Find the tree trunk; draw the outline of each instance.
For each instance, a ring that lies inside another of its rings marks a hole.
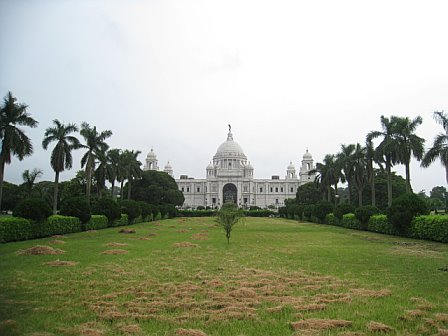
[[[113,199],[115,199],[114,187],[115,183],[115,179],[111,181],[112,198]]]
[[[90,204],[90,200],[91,186],[91,172],[90,167],[86,167],[86,197],[89,204]]]
[[[121,180],[120,196],[120,200],[124,199],[123,198],[123,189],[124,179]]]
[[[331,202],[331,186],[329,186],[327,193],[328,202]]]
[[[448,185],[448,164],[445,168],[446,172],[446,179]],[[0,195],[0,205],[1,203],[1,193]],[[2,180],[3,182],[3,179]]]
[[[351,195],[352,187],[350,182],[348,178],[347,177],[348,191],[348,204],[351,204]]]
[[[387,180],[387,188],[388,202],[388,206],[389,208],[392,204],[392,181],[391,176],[392,178],[391,168],[391,164],[389,160],[386,160],[386,164]]]
[[[58,194],[58,187],[59,177],[59,173],[60,172],[56,171],[55,176],[55,182],[53,200],[53,214],[56,215],[57,213]]]
[[[361,207],[363,205],[362,198],[363,189],[361,188],[359,188],[358,191],[358,206]]]
[[[410,173],[410,166],[409,162],[407,163],[405,163],[406,182],[406,193],[411,193]]]
[[[336,184],[335,182],[335,197],[334,201],[335,207],[337,206],[338,196],[337,182]]]
[[[0,210],[1,212],[2,196],[3,188],[4,176],[4,172],[5,164],[2,159],[0,163]]]
[[[376,206],[376,199],[375,182],[375,174],[372,168],[371,186],[371,196],[372,206]]]

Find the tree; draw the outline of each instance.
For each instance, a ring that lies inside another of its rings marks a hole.
[[[311,182],[308,182],[298,187],[296,194],[296,200],[297,204],[302,205],[314,204],[320,201],[321,200],[321,196],[319,191],[315,183]]]
[[[352,176],[353,182],[358,193],[358,205],[361,206],[363,205],[362,198],[363,190],[368,182],[367,177],[367,164],[366,160],[367,148],[363,147],[357,142],[353,155],[352,162]]]
[[[43,175],[43,171],[40,169],[35,168],[30,172],[27,168],[22,174],[22,178],[24,182],[23,184],[27,190],[28,196],[31,196],[32,190],[36,180],[38,178]]]
[[[11,163],[11,156],[17,156],[19,160],[22,160],[33,153],[33,147],[31,141],[22,129],[17,126],[37,127],[38,123],[35,119],[33,119],[27,111],[28,105],[21,103],[17,103],[17,100],[10,91],[3,100],[3,106],[0,107],[0,134],[1,142],[0,165],[0,208],[1,210],[1,205],[5,165]]]
[[[346,145],[342,144],[341,147],[341,151],[337,155],[338,164],[340,165],[344,174],[348,187],[349,191],[348,196],[348,203],[351,204],[352,183],[353,177],[353,154],[355,149],[355,145],[353,144]]]
[[[80,144],[78,139],[70,134],[78,131],[77,125],[73,124],[64,125],[56,118],[53,122],[53,127],[49,127],[46,129],[42,143],[43,148],[47,151],[48,145],[52,142],[57,142],[51,154],[50,161],[51,166],[55,173],[55,183],[53,201],[53,214],[57,214],[57,205],[59,189],[59,174],[66,169],[71,169],[73,162],[72,151],[79,148]]]
[[[381,122],[382,131],[372,131],[368,134],[366,139],[369,142],[377,138],[382,138],[382,140],[375,150],[378,157],[382,157],[382,160],[385,164],[386,171],[387,177],[387,184],[388,206],[391,206],[392,202],[392,173],[391,169],[397,161],[397,151],[398,145],[396,140],[394,137],[394,133],[395,129],[393,121],[388,118],[381,116],[380,120]]]
[[[325,198],[325,194],[327,194],[327,200],[331,203],[332,190],[331,186],[334,185],[337,190],[337,184],[341,175],[339,167],[335,160],[335,155],[327,154],[324,158],[323,163],[317,163],[315,169],[309,173],[316,173],[315,181],[319,186],[322,193],[324,200]]]
[[[112,198],[115,199],[115,182],[118,178],[118,176],[126,174],[125,173],[125,172],[119,170],[122,169],[123,171],[123,167],[120,164],[120,160],[121,150],[119,149],[112,149],[108,151],[106,156],[107,160],[107,178],[111,185],[112,194]]]
[[[142,171],[140,167],[142,164],[137,158],[141,152],[132,150],[133,151],[125,150],[122,155],[123,165],[124,170],[126,178],[128,181],[128,194],[127,198],[131,200],[131,188],[132,182],[134,178],[140,178],[142,175]]]
[[[446,210],[448,206],[448,192],[446,188],[442,186],[435,186],[430,192],[430,199],[437,200],[439,200],[442,204],[443,208],[444,206]],[[438,202],[433,202],[434,204]]]
[[[231,203],[225,203],[217,213],[217,221],[224,230],[227,238],[227,243],[229,244],[231,232],[234,226],[243,216],[242,210],[239,210],[235,204]]]
[[[392,117],[395,128],[395,137],[398,145],[397,150],[397,158],[399,162],[405,165],[406,181],[406,192],[411,194],[412,190],[410,180],[410,165],[411,157],[413,156],[419,161],[423,158],[424,150],[424,144],[425,140],[415,134],[415,130],[422,122],[422,118],[419,116],[411,121],[407,116],[406,118],[396,117]]]
[[[427,167],[438,158],[439,158],[442,164],[445,168],[446,180],[448,185],[448,115],[442,111],[435,111],[434,114],[434,118],[438,124],[442,125],[445,133],[439,133],[435,138],[432,146],[426,153],[423,158],[421,163],[422,167]]]
[[[87,148],[87,152],[84,155],[81,160],[81,165],[82,169],[85,165],[86,178],[87,182],[86,187],[86,194],[88,202],[90,202],[90,198],[92,179],[92,175],[95,170],[96,161],[101,155],[105,155],[106,152],[109,147],[105,140],[111,136],[112,132],[109,130],[103,131],[100,133],[97,131],[96,126],[92,127],[84,121],[81,125],[81,129],[80,134],[84,137],[86,144],[80,147]]]

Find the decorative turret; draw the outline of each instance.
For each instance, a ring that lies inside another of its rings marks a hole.
[[[286,179],[297,179],[296,173],[296,169],[294,165],[293,165],[291,161],[287,168],[287,172]]]
[[[207,167],[206,170],[206,174],[207,178],[212,177],[216,176],[215,175],[214,172],[215,168],[212,163],[213,162],[210,162]]]
[[[153,148],[151,148],[151,150],[148,154],[146,158],[146,164],[144,170],[159,170],[157,157],[153,150]]]
[[[315,173],[310,174],[310,170],[311,171],[315,169],[313,162],[314,161],[312,157],[311,152],[310,154],[307,147],[305,154],[303,155],[301,168],[300,169],[300,183],[303,184],[309,182],[313,182],[315,178]]]
[[[170,166],[170,162],[168,161],[164,168],[164,172],[168,174],[172,177],[173,177],[174,173],[173,175],[173,170],[171,164]]]

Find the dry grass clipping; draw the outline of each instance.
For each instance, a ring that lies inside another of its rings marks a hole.
[[[438,334],[436,335],[441,336],[448,336],[448,329],[438,329]]]
[[[351,292],[358,296],[365,297],[382,297],[389,296],[393,293],[391,291],[387,289],[380,290],[374,291],[376,290],[371,290],[360,288],[362,289],[352,289]]]
[[[187,242],[181,242],[173,244],[173,247],[180,248],[195,247],[193,248],[199,247],[199,245]]]
[[[437,321],[444,322],[448,322],[448,313],[437,313],[436,315],[435,313],[435,318]]]
[[[127,325],[122,325],[118,326],[118,328],[122,333],[127,334],[132,334],[130,335],[137,334],[141,334],[142,332],[142,330],[140,326],[136,324],[131,324]]]
[[[78,262],[68,261],[63,261],[58,260],[54,261],[42,263],[45,265],[50,266],[74,266],[78,264]]]
[[[120,247],[127,246],[129,245],[125,243],[121,243],[111,242],[112,243],[105,244],[105,246],[112,247]]]
[[[59,240],[55,240],[57,239],[53,240],[52,240],[47,243],[51,244],[65,244],[65,241]]]
[[[125,254],[129,252],[127,250],[117,249],[113,249],[111,250],[107,250],[102,252],[101,254],[110,255],[112,255]]]
[[[151,237],[157,236],[157,234],[155,233],[150,233],[146,236]]]
[[[207,336],[207,334],[201,330],[197,329],[184,329],[180,328],[175,331],[175,335],[182,336]]]
[[[121,233],[127,234],[136,233],[136,230],[132,229],[125,228],[123,229],[122,229],[118,232]]]
[[[18,251],[17,254],[20,255],[56,255],[65,253],[65,251],[59,249],[55,249],[51,247],[47,246],[37,245],[36,246],[23,250]]]
[[[352,325],[352,321],[344,320],[321,319],[313,318],[308,319],[296,322],[291,322],[291,327],[295,330],[310,330],[308,329],[317,330],[323,330],[327,329],[347,327]]]
[[[387,333],[392,331],[394,329],[389,326],[379,322],[372,321],[368,323],[367,329],[373,332],[380,332]]]

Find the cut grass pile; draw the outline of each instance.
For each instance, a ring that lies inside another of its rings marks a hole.
[[[137,335],[298,335],[376,335],[380,334],[441,335],[448,329],[448,273],[438,270],[448,265],[448,245],[352,231],[345,229],[279,219],[249,218],[234,228],[230,245],[226,243],[224,232],[209,218],[187,218],[135,225],[128,229],[135,231],[133,235],[123,235],[113,228],[90,233],[86,232],[64,236],[64,257],[69,260],[55,260],[54,251],[63,251],[44,245],[62,237],[0,245],[0,335]]]

